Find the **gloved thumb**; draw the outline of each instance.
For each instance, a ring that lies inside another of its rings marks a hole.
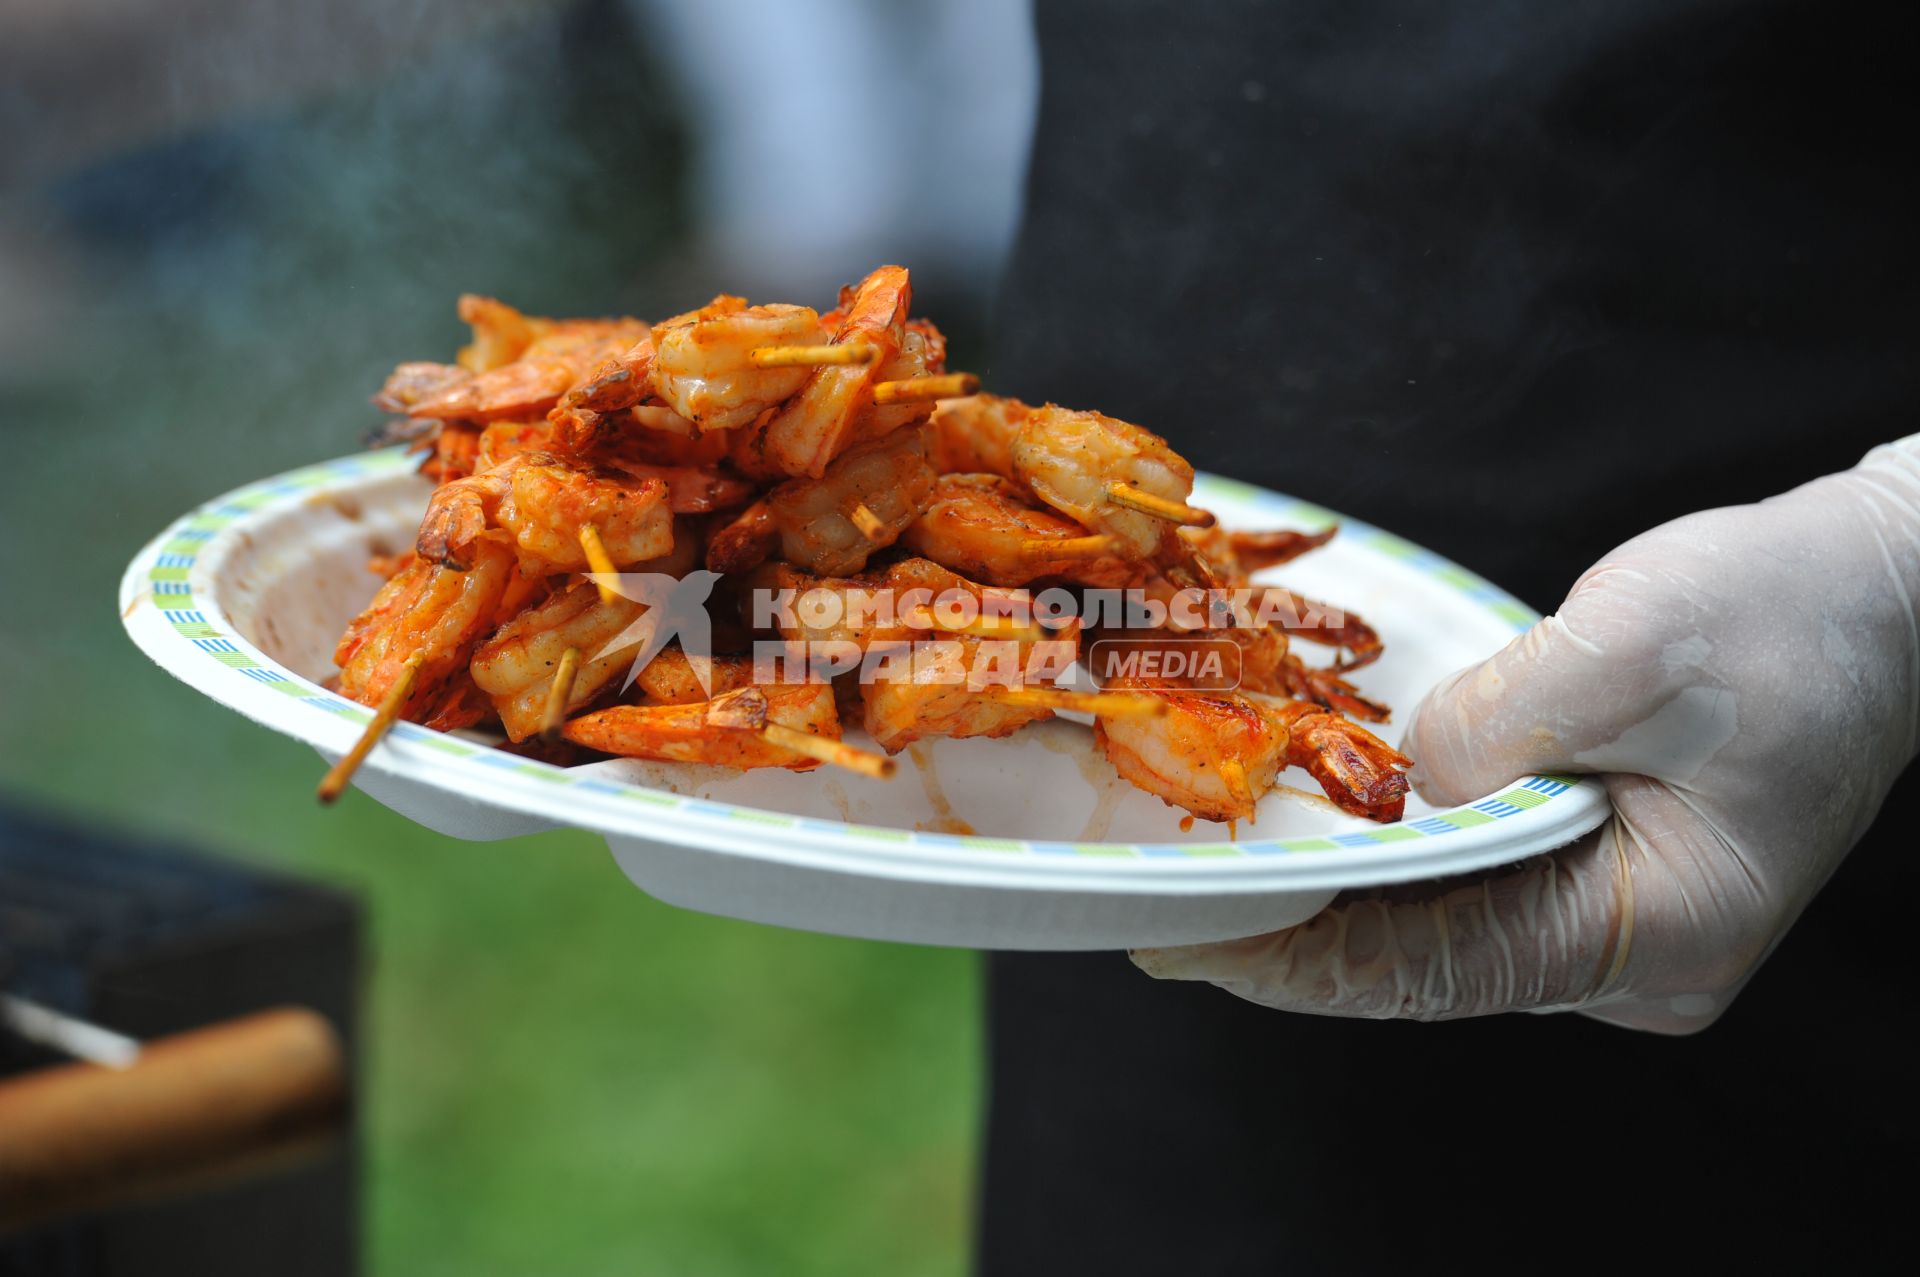
[[[1598,770],[1598,761],[1583,762],[1583,755],[1617,740],[1625,727],[1641,720],[1660,690],[1661,652],[1636,650],[1661,628],[1635,604],[1640,572],[1601,564],[1579,581],[1558,613],[1542,620],[1492,657],[1445,678],[1415,707],[1402,746],[1415,763],[1410,779],[1426,800],[1446,807],[1472,801],[1525,774],[1561,770]]]

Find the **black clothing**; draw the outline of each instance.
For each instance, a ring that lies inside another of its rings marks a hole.
[[[1920,288],[1905,106],[1915,23],[1910,11],[1759,2],[1126,4],[1041,0],[1042,95],[1024,229],[1005,285],[990,384],[1007,394],[1100,409],[1156,428],[1198,465],[1313,499],[1431,546],[1549,611],[1588,563],[1632,534],[1687,511],[1757,499],[1854,463],[1871,445],[1913,432],[1920,398]],[[1670,1040],[1563,1017],[1510,1016],[1439,1026],[1360,1023],[1266,1012],[1206,986],[1150,982],[1117,954],[991,957],[992,1075],[979,1265],[986,1274],[1368,1270],[1451,1257],[1484,1267],[1585,1267],[1651,1245],[1668,1258],[1695,1246],[1724,1265],[1892,1245],[1910,1173],[1888,1150],[1911,1147],[1917,1120],[1902,1061],[1913,857],[1893,830],[1917,805],[1909,777],[1870,835],[1721,1022],[1701,1036]]]

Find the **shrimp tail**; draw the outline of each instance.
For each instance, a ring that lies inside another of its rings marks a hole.
[[[1389,708],[1359,695],[1357,690],[1340,675],[1344,667],[1319,668],[1307,666],[1296,657],[1288,653],[1283,679],[1289,695],[1314,702],[1328,709],[1368,722],[1387,722],[1391,716]]]
[[[1281,614],[1272,621],[1286,632],[1320,645],[1343,648],[1346,654],[1332,667],[1338,671],[1349,671],[1373,663],[1384,652],[1384,645],[1377,632],[1358,616],[1343,609],[1308,599],[1280,586],[1262,586],[1260,590],[1263,606],[1278,601]]]
[[[731,522],[713,534],[708,544],[706,559],[709,570],[722,573],[748,572],[766,561],[780,545],[780,529],[771,507],[764,499],[750,506]]]
[[[459,571],[469,570],[473,562],[472,548],[486,531],[487,521],[484,507],[476,501],[458,499],[462,494],[454,493],[450,499],[433,503],[419,529],[415,549],[421,559]],[[452,484],[440,489],[446,493]]]
[[[1308,771],[1321,786],[1328,798],[1347,813],[1382,822],[1400,820],[1409,786],[1404,771],[1412,761],[1362,727],[1308,703],[1296,702],[1290,716],[1287,761]]]
[[[655,354],[654,338],[649,333],[619,355],[595,365],[585,377],[568,388],[561,397],[558,409],[584,410],[604,414],[630,407],[643,401],[652,393],[652,376]]]
[[[1244,572],[1251,573],[1288,562],[1329,542],[1337,533],[1338,525],[1334,524],[1317,533],[1306,533],[1290,530],[1236,531],[1226,534],[1233,555]]]

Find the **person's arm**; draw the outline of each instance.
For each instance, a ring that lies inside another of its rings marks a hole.
[[[1565,850],[1471,882],[1426,884],[1344,899],[1306,924],[1270,935],[1213,945],[1135,952],[1133,961],[1155,977],[1207,980],[1269,1007],[1353,1017],[1443,1019],[1514,1010],[1576,1010],[1613,1023],[1675,1034],[1701,1029],[1722,1012],[1868,827],[1920,738],[1920,435],[1872,451],[1859,466],[1756,505],[1709,511],[1668,523],[1624,544],[1579,578],[1562,608],[1490,659],[1442,682],[1417,709],[1406,738],[1420,792],[1437,803],[1468,802],[1529,771],[1604,773],[1616,814],[1603,828]]]

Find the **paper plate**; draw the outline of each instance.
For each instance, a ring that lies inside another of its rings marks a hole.
[[[658,898],[689,908],[797,928],[906,942],[1000,948],[1091,949],[1169,945],[1253,934],[1305,921],[1343,888],[1426,879],[1510,862],[1567,843],[1606,817],[1605,789],[1593,779],[1532,775],[1470,805],[1439,811],[1411,799],[1404,822],[1383,826],[1337,813],[1297,770],[1281,777],[1304,790],[1268,795],[1255,822],[1182,825],[1182,813],[1118,780],[1080,723],[1055,719],[1001,740],[943,740],[913,749],[892,781],[871,781],[843,772],[734,771],[623,760],[563,769],[490,749],[485,738],[400,724],[361,769],[355,784],[398,813],[450,836],[486,840],[568,825],[602,833],[629,879]],[[182,517],[136,556],[121,585],[120,609],[131,638],[164,669],[227,707],[335,758],[354,742],[370,711],[323,689],[337,635],[377,588],[366,558],[409,545],[430,488],[398,449],[351,456],[252,484]],[[1386,638],[1386,656],[1357,675],[1363,692],[1406,714],[1440,676],[1493,652],[1537,618],[1509,595],[1425,550],[1367,525],[1345,519],[1336,541],[1275,573],[1298,591],[1354,610]],[[1230,526],[1315,528],[1338,516],[1309,504],[1227,480],[1202,475],[1194,497]]]

